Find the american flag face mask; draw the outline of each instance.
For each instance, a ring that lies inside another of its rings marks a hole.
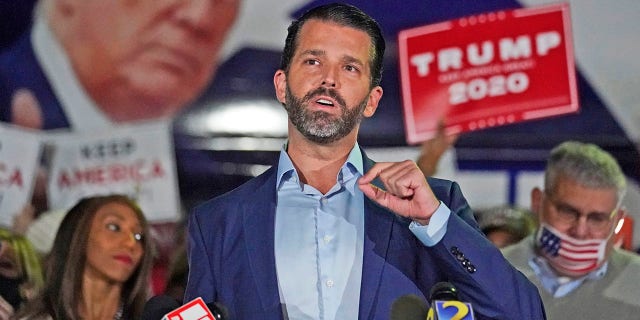
[[[560,232],[545,223],[541,223],[536,236],[536,244],[541,252],[555,269],[571,276],[585,275],[599,267],[604,260],[608,240],[610,236],[604,239],[584,240],[576,239]]]

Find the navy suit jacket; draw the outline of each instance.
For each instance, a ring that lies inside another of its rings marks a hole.
[[[479,231],[471,210],[455,182],[429,178],[429,183],[437,198],[447,205],[451,210],[447,231],[443,239],[433,247],[424,247],[408,228],[410,221],[387,210],[365,197],[365,239],[359,311],[359,319],[388,319],[392,303],[400,296],[410,294],[426,297],[434,284],[440,281],[451,281],[458,290],[462,301],[471,302],[477,319],[544,319],[544,311],[537,289],[504,259],[500,252]],[[219,302],[226,306],[234,319],[283,319],[276,272],[274,245],[274,224],[277,201],[276,190],[277,164],[261,175],[232,191],[198,206],[189,217],[189,277],[185,297],[185,302],[201,296],[206,302]],[[365,156],[365,171],[374,163]]]

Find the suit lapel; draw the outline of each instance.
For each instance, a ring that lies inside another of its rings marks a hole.
[[[272,168],[265,182],[258,186],[253,194],[244,202],[240,206],[243,215],[243,219],[245,234],[246,246],[249,262],[255,283],[255,286],[261,300],[262,309],[266,312],[272,313],[275,309],[279,309],[280,302],[275,261],[274,246],[275,202],[276,197],[275,188],[275,181],[276,171]]]
[[[365,234],[364,245],[362,278],[360,296],[359,319],[369,319],[373,308],[377,301],[379,288],[384,270],[391,233],[393,225],[393,214],[379,206],[365,196],[364,204],[365,224]],[[367,158],[363,151],[364,167],[365,173],[369,170],[374,162]],[[377,178],[372,183],[378,187],[384,188]]]
[[[275,261],[274,238],[276,199],[275,182],[277,164],[267,174],[265,181],[256,188],[255,192],[248,201],[240,204],[240,210],[242,211],[249,262],[263,309],[272,311],[280,305]],[[362,278],[360,294],[359,319],[368,319],[376,303],[387,254],[393,223],[393,214],[379,206],[365,197],[364,209],[365,219],[365,231]],[[365,172],[369,170],[373,164],[363,151],[364,166]],[[376,179],[373,184],[382,188],[380,181]]]

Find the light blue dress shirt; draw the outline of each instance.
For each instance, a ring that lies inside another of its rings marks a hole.
[[[312,186],[302,183],[285,149],[280,152],[277,180],[277,202],[275,228],[275,256],[280,298],[286,310],[285,319],[357,319],[358,315],[363,258],[364,232],[364,195],[359,189],[357,183],[363,172],[363,157],[356,143],[338,174],[336,184],[324,195]],[[430,246],[440,241],[446,230],[446,223],[451,211],[442,202],[427,227],[413,222],[409,228],[425,245]]]
[[[598,280],[604,277],[607,270],[608,262],[606,262],[600,267],[584,276],[575,279],[562,276],[558,276],[545,259],[541,257],[535,257],[528,261],[530,266],[533,269],[545,290],[551,294],[555,298],[563,297],[577,289],[580,285],[586,281],[594,280]]]

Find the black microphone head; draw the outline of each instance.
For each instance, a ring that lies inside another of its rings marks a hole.
[[[428,307],[425,301],[420,297],[416,295],[411,294],[407,294],[399,297],[393,303],[391,307],[390,320],[425,320],[428,312]]]
[[[430,293],[429,302],[432,303],[436,300],[448,301],[453,300],[458,300],[458,292],[456,288],[449,282],[438,282],[431,288]]]
[[[146,302],[142,313],[141,320],[161,320],[163,316],[177,308],[181,306],[181,302],[172,297],[167,295],[159,295],[151,298]]]
[[[229,320],[230,318],[229,313],[227,308],[221,304],[216,302],[217,303],[206,303],[207,307],[209,308],[211,312],[214,316],[215,320]]]

